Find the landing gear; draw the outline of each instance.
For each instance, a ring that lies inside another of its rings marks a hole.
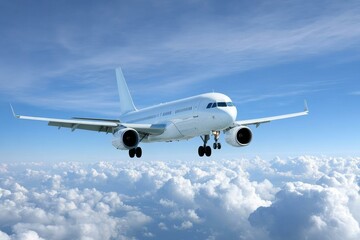
[[[205,155],[208,157],[211,156],[211,147],[206,145],[209,139],[210,139],[209,135],[205,135],[203,138],[201,135],[201,139],[202,139],[204,143],[203,146],[199,146],[198,151],[199,156],[202,157]]]
[[[212,156],[211,155],[211,147],[210,146],[206,146],[205,149],[205,155],[208,157]]]
[[[210,137],[210,135],[203,135],[205,136],[201,136],[201,138],[203,141],[203,146],[199,146],[198,150],[198,154],[201,158],[202,157],[205,155],[208,157],[212,155],[211,154],[212,150],[210,146],[207,146],[207,142],[209,141]],[[220,134],[220,131],[212,131],[212,134],[214,137],[213,149],[221,149],[221,143],[218,142]]]
[[[205,150],[203,146],[199,146],[198,151],[199,156],[202,157],[204,156]]]
[[[130,158],[134,158],[135,154],[135,148],[131,149],[129,151],[129,156]]]
[[[142,151],[141,147],[137,147],[137,148],[130,149],[129,152],[129,156],[130,158],[134,158],[136,156],[137,158],[141,158],[142,155]]]
[[[130,158],[134,158],[136,156],[137,158],[141,158],[142,154],[142,150],[141,147],[135,147],[137,148],[133,148],[129,150],[129,156]],[[139,143],[145,138],[149,136],[149,134],[144,134],[139,141]]]
[[[137,158],[141,158],[142,155],[142,151],[141,147],[137,147],[135,151],[135,154]]]
[[[216,141],[213,145],[213,148],[216,149],[221,149],[221,143],[216,143]]]
[[[220,134],[220,131],[213,131],[212,134],[214,135],[214,139],[215,143],[213,144],[213,148],[216,149],[221,149],[221,143],[218,143],[219,138]]]
[[[205,155],[209,157],[210,155],[211,157],[211,148],[212,147],[208,146],[203,147],[205,146],[199,146],[198,151],[199,156],[202,157]]]

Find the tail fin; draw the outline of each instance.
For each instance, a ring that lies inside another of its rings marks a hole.
[[[131,96],[126,82],[121,69],[120,67],[116,69],[116,74],[118,89],[120,101],[120,115],[130,112],[138,110],[135,107]]]

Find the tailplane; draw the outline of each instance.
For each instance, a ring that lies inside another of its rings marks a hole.
[[[131,96],[126,82],[121,69],[120,67],[116,69],[116,74],[118,89],[120,101],[120,116],[129,112],[135,111],[137,110],[134,104]]]

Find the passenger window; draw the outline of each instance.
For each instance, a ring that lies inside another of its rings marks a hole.
[[[209,103],[207,106],[207,108],[211,108],[212,107],[212,103]]]

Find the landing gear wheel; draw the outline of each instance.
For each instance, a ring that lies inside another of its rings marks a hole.
[[[135,150],[135,153],[137,158],[141,158],[142,154],[142,150],[141,147],[137,147]]]
[[[210,156],[211,154],[211,147],[207,146],[207,143],[210,137],[208,136],[210,135],[203,135],[205,136],[200,136],[203,141],[203,146],[200,146],[198,149],[198,153],[200,157],[203,157],[205,153],[206,156]]]
[[[211,147],[210,146],[206,146],[205,149],[205,153],[207,157],[211,156]]]
[[[199,146],[198,151],[199,156],[202,157],[204,156],[205,150],[203,146]]]
[[[136,149],[134,148],[132,149],[130,149],[129,152],[129,156],[130,158],[134,158]]]
[[[213,145],[213,149],[221,149],[221,144],[219,143],[218,142],[220,134],[220,131],[212,131],[212,133],[214,137],[214,141],[215,141]]]

